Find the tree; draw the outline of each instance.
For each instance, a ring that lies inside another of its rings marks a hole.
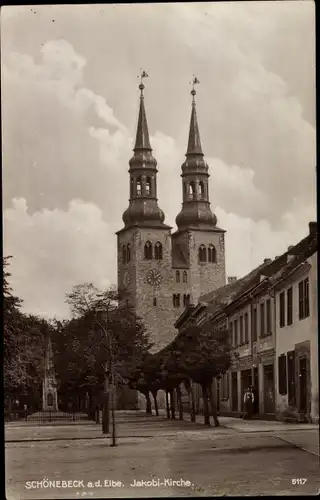
[[[22,304],[22,300],[13,294],[12,288],[9,282],[11,275],[8,269],[10,263],[11,255],[3,259],[3,284],[4,294],[3,305],[4,333],[4,385],[6,397],[6,406],[11,406],[11,399],[22,397],[32,405],[40,402],[37,392],[43,376],[44,334],[44,329],[48,326],[46,321],[33,315],[23,314],[20,309]]]
[[[227,370],[230,363],[230,349],[228,339],[228,331],[224,329],[220,330],[213,330],[210,321],[205,324],[200,326],[193,325],[189,327],[184,331],[180,333],[172,343],[169,349],[170,355],[167,356],[166,367],[169,373],[175,374],[177,378],[186,381],[190,379],[201,385],[203,394],[205,423],[210,425],[209,401],[215,426],[219,426],[216,406],[212,389],[212,385],[213,379],[218,377]]]
[[[53,339],[54,359],[61,392],[72,394],[84,392],[88,392],[92,400],[100,400],[105,376],[105,362],[111,363],[111,354],[113,357],[112,363],[117,386],[126,385],[131,373],[140,362],[151,347],[146,330],[140,319],[128,307],[119,304],[117,293],[113,287],[101,293],[92,283],[85,283],[74,287],[66,299],[74,316],[71,320],[57,323]]]

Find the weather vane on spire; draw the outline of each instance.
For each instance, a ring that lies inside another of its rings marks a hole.
[[[195,89],[195,85],[200,83],[200,82],[196,76],[194,75],[193,74],[193,79],[191,83],[192,85],[191,95],[193,96],[193,103],[195,100],[196,91]]]
[[[143,96],[143,90],[145,87],[143,83],[143,79],[149,77],[149,76],[145,70],[142,70],[142,68],[140,68],[140,75],[136,78],[140,78],[140,83],[139,88],[141,91],[141,96]]]

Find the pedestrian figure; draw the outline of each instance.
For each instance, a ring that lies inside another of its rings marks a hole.
[[[26,422],[27,420],[27,415],[28,417],[27,408],[27,404],[24,404],[24,417]]]
[[[245,414],[244,418],[248,419],[252,419],[254,400],[255,400],[254,395],[252,388],[252,386],[250,386],[247,390],[244,395],[244,402]]]

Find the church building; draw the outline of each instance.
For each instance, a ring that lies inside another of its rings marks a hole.
[[[217,226],[217,217],[211,211],[209,199],[209,169],[202,150],[197,117],[194,85],[191,92],[192,96],[190,127],[186,158],[181,167],[182,197],[182,208],[176,219],[177,228],[172,232],[173,228],[165,223],[165,215],[158,205],[157,190],[157,162],[152,154],[144,100],[144,85],[141,80],[139,115],[133,156],[129,162],[129,174],[130,182],[129,205],[122,215],[124,227],[117,232],[118,272],[118,289],[147,327],[156,352],[172,341],[176,334],[174,324],[188,303],[197,303],[200,296],[226,285],[224,237],[225,231]],[[161,164],[159,168],[161,174]]]

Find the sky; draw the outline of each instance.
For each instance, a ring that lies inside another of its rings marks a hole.
[[[315,3],[307,1],[290,1],[102,5],[9,6],[1,8],[2,132],[4,255],[12,255],[11,269],[14,292],[24,299],[24,311],[48,317],[64,318],[70,314],[64,297],[77,283],[92,282],[101,289],[116,283],[116,231],[122,228],[122,213],[128,207],[129,188],[128,161],[132,155],[139,102],[138,77],[141,68],[147,71],[145,102],[153,153],[158,162],[158,188],[159,206],[165,213],[167,223],[175,227],[175,218],[181,207],[181,165],[185,158],[191,109],[190,82],[194,73],[201,83],[197,86],[197,111],[203,151],[209,165],[211,207],[218,219],[218,226],[226,230],[226,257],[227,275],[241,277],[268,258],[274,258],[308,234],[308,222],[316,219],[315,183],[316,163],[315,98]]]

